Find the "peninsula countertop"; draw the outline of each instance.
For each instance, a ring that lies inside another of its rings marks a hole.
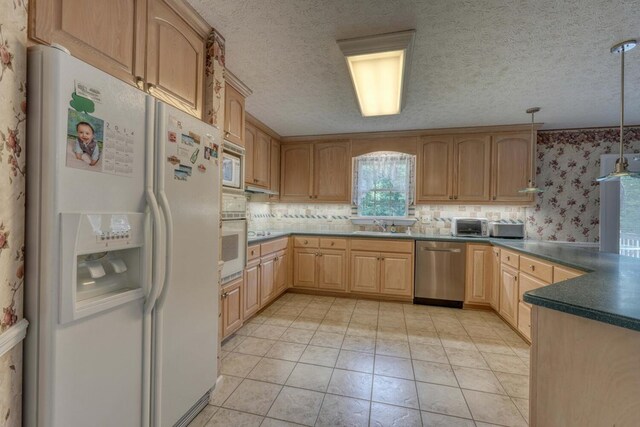
[[[310,235],[357,238],[379,238],[439,241],[453,241],[487,243],[538,257],[559,264],[585,271],[582,276],[526,292],[523,301],[536,305],[633,330],[640,331],[640,259],[600,252],[595,248],[588,248],[559,243],[508,239],[456,237],[450,236],[418,234],[367,232],[311,231],[280,231],[267,236],[249,237],[248,241],[250,245],[290,235]]]

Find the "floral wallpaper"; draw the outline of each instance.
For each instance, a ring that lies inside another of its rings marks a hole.
[[[2,96],[0,104],[0,307],[1,311],[0,324],[0,333],[4,332],[22,318],[23,310],[25,176],[25,154],[24,150],[26,110],[26,50],[27,2],[23,0],[5,0],[0,3],[0,92]],[[0,358],[0,425],[8,427],[17,427],[21,425],[21,404],[22,346],[18,345]]]
[[[205,96],[205,121],[219,128],[223,127],[224,110],[225,100],[225,82],[224,78],[225,60],[225,39],[214,29],[212,29],[207,40],[207,52],[205,68],[205,83],[206,87]]]
[[[527,209],[526,225],[528,238],[540,240],[599,243],[599,185],[594,181],[600,175],[600,158],[602,154],[616,153],[618,149],[619,128],[592,129],[561,131],[547,131],[538,133],[537,184],[544,187],[546,191],[537,196],[535,207]],[[625,152],[640,153],[640,128],[625,128]]]

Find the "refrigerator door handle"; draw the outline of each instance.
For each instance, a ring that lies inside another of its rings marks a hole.
[[[158,309],[161,309],[164,303],[170,283],[170,279],[172,271],[173,247],[173,220],[167,197],[163,189],[161,189],[159,196],[160,206],[164,214],[166,234],[165,263],[165,268],[163,284],[157,302]]]
[[[159,262],[161,250],[161,246],[156,242],[153,246],[152,285],[144,305],[144,314],[146,315],[150,313],[153,309],[161,289],[159,285],[165,280],[162,276],[162,264]],[[160,237],[162,234],[162,224],[160,212],[157,201],[153,192],[152,189],[147,188],[145,192],[147,203],[149,205],[152,216],[154,235]]]

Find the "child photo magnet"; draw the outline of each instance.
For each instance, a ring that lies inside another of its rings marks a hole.
[[[80,112],[70,108],[68,112],[66,148],[66,166],[74,168],[98,172],[102,172],[102,156],[104,140],[104,121],[85,112]]]

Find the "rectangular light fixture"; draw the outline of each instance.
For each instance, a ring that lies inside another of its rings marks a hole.
[[[352,80],[361,113],[365,117],[399,114],[404,104],[404,97],[409,69],[415,30],[410,30],[399,32],[342,40],[337,42],[345,57]]]

